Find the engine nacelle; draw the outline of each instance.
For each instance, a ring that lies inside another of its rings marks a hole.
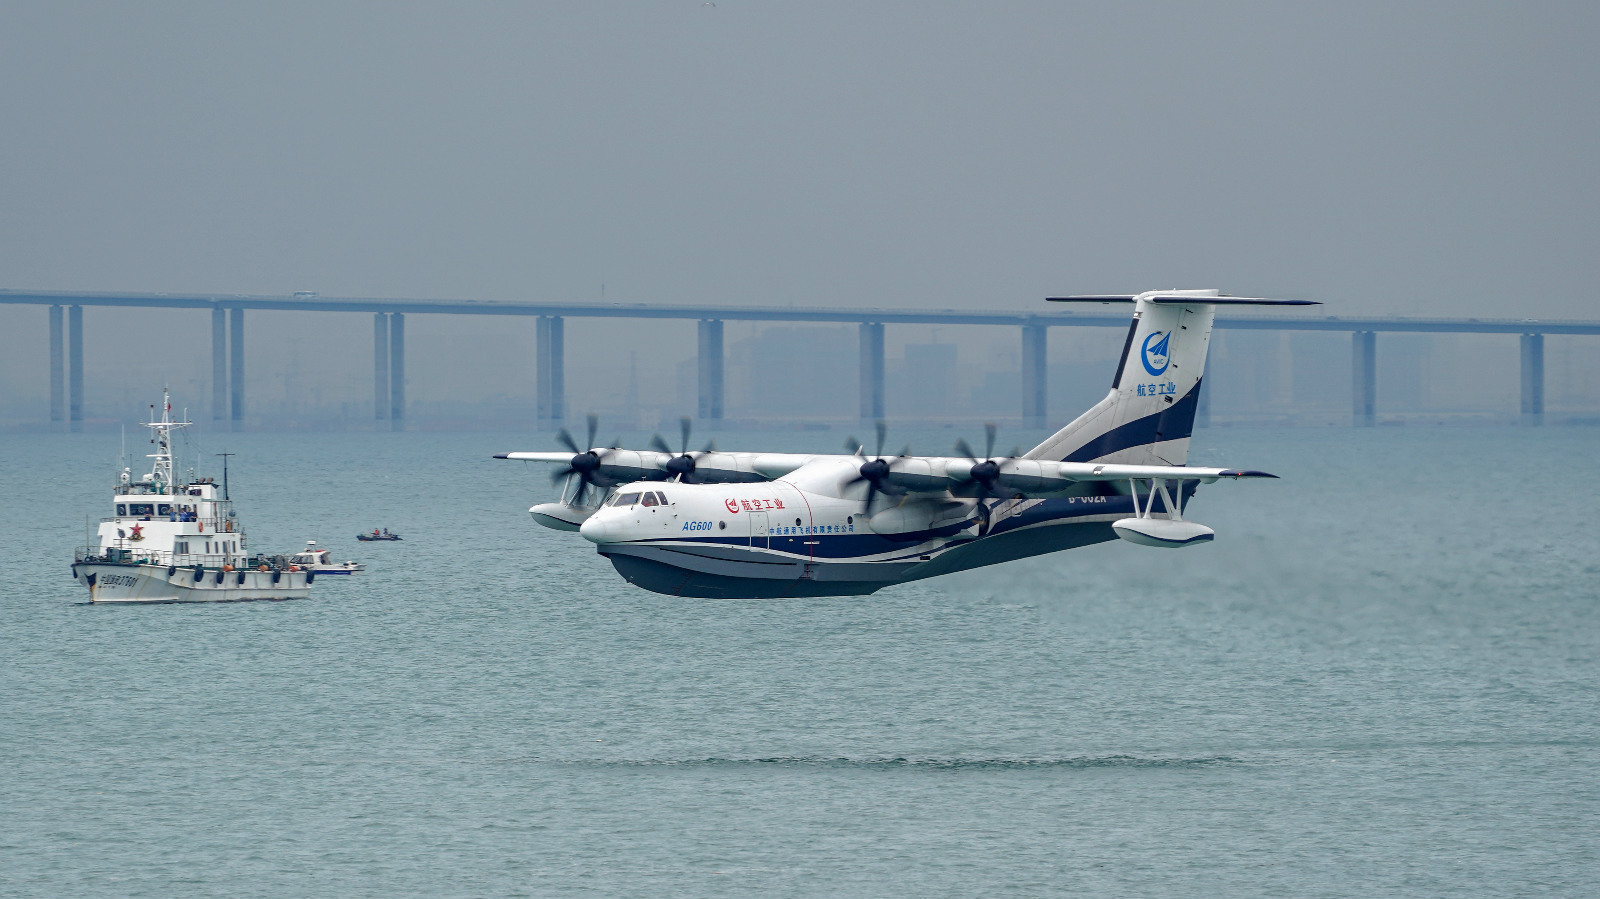
[[[965,520],[970,507],[963,504],[951,502],[914,502],[882,510],[873,515],[867,523],[872,531],[882,536],[893,538],[953,528]]]
[[[1212,541],[1216,533],[1210,528],[1192,521],[1140,517],[1117,520],[1111,525],[1118,538],[1141,545],[1164,548],[1177,548]]]
[[[549,528],[564,531],[577,532],[585,520],[594,513],[595,508],[576,507],[560,502],[549,502],[532,506],[529,511],[536,523]]]

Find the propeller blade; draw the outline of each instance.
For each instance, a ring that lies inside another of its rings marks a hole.
[[[564,470],[559,470],[552,473],[551,478],[552,484],[558,483],[564,480],[564,479],[577,473],[575,469],[569,467]]]
[[[681,444],[681,448],[680,454],[685,455],[687,454],[692,425],[691,419],[687,416],[680,417]]]
[[[875,424],[877,439],[875,456],[882,457],[884,444],[886,439],[886,423],[880,419]]]
[[[591,448],[595,446],[595,438],[598,430],[599,416],[592,413],[587,416],[588,433],[587,438],[586,447]]]
[[[578,454],[582,452],[577,446],[569,432],[564,428],[558,431],[557,440],[574,454]]]
[[[650,441],[649,446],[653,449],[664,454],[672,455],[669,447],[659,434],[654,434]]]
[[[978,461],[971,448],[964,439],[958,439],[954,448],[957,453],[962,456],[975,463]]]
[[[863,456],[864,445],[858,440],[852,436],[846,439],[844,446],[848,453],[860,456]]]
[[[997,431],[997,426],[991,422],[985,424],[986,442],[985,458],[992,458]]]

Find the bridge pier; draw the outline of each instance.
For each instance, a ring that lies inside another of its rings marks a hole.
[[[860,418],[865,421],[882,420],[885,416],[885,358],[884,325],[878,322],[862,322],[859,327],[860,361]]]
[[[404,314],[396,312],[390,314],[389,333],[390,340],[389,359],[390,389],[390,419],[393,431],[403,431],[405,422],[405,357]]]
[[[211,417],[213,421],[223,421],[227,419],[228,390],[227,367],[227,310],[222,307],[214,307],[212,311],[211,358],[212,363],[211,384],[212,391],[211,402]]]
[[[1528,426],[1538,426],[1544,424],[1545,400],[1544,355],[1544,336],[1538,333],[1521,334],[1521,424]]]
[[[389,355],[389,327],[387,313],[379,312],[374,314],[374,342],[373,346],[374,372],[374,419],[381,422],[387,419],[389,411],[389,380],[390,376]]]
[[[698,323],[698,416],[702,421],[717,422],[722,420],[724,411],[724,322],[719,319],[701,319]]]
[[[1034,322],[1022,326],[1022,414],[1025,427],[1034,428],[1043,427],[1046,417],[1048,360],[1047,355],[1047,325]]]
[[[229,389],[231,400],[230,417],[232,430],[241,430],[244,416],[245,393],[244,388],[244,309],[233,306],[228,312],[229,324]]]
[[[537,426],[543,429],[558,427],[565,417],[564,372],[564,319],[560,316],[540,316],[537,321],[536,371],[537,401]]]
[[[1375,425],[1376,387],[1376,332],[1367,330],[1353,331],[1353,425],[1360,427],[1370,427]]]
[[[84,391],[83,338],[83,310],[81,305],[73,305],[68,308],[68,365],[69,387],[69,426],[72,431],[80,431],[83,418]]]
[[[50,421],[54,424],[63,421],[65,416],[65,390],[64,349],[63,345],[64,335],[63,308],[59,305],[50,305],[49,311],[50,357]]]

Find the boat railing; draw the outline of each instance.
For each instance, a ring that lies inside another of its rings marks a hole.
[[[235,569],[265,567],[269,570],[286,570],[294,563],[285,555],[258,555],[248,557],[242,554],[177,553],[169,551],[122,547],[82,546],[75,551],[75,562],[130,565],[149,564],[180,568],[191,568],[198,565],[206,569],[219,569],[230,566]]]
[[[231,534],[239,531],[237,520],[227,516],[216,516],[200,519],[184,519],[174,513],[169,515],[133,516],[109,517],[100,519],[100,523],[127,524],[136,524],[146,522],[175,522],[192,520],[201,525],[204,534]]]

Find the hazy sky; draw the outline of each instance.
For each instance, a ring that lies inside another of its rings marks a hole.
[[[0,11],[0,288],[257,292],[556,300],[616,300],[1027,307],[1049,293],[1189,286],[1326,299],[1348,312],[1596,317],[1593,261],[1600,246],[1600,3],[1318,4],[804,3],[674,0],[654,3],[5,4]]]

